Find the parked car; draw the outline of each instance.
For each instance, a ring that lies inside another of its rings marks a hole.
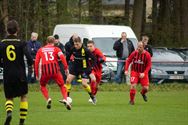
[[[151,77],[153,82],[161,83],[165,81],[188,81],[188,63],[186,63],[184,59],[175,51],[170,50],[163,48],[153,48],[153,52],[152,63]]]

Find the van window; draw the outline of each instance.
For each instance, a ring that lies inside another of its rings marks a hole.
[[[100,49],[103,53],[105,56],[111,56],[109,57],[113,56],[112,57],[116,56],[116,52],[113,50],[113,46],[115,42],[116,41],[120,38],[109,37],[105,38],[107,37],[103,38],[101,37],[99,38],[95,38],[91,39],[95,42],[96,47]],[[133,42],[134,48],[137,44],[137,40],[134,38],[129,38],[129,40],[130,40]]]

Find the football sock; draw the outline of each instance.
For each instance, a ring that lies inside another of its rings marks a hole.
[[[45,87],[47,86],[42,86],[41,84],[40,88],[42,93],[46,100],[48,100],[49,97],[47,88]]]
[[[90,84],[91,92],[94,96],[96,92],[96,83],[93,81],[92,80]]]
[[[134,103],[135,93],[136,95],[136,90],[134,89],[130,89],[130,101],[133,101]]]
[[[6,100],[5,107],[7,114],[6,119],[4,125],[10,125],[10,124],[12,117],[12,113],[14,105],[12,100],[8,100],[7,102]]]
[[[146,94],[148,90],[144,88],[142,88],[141,93],[143,95],[145,95]]]
[[[85,88],[85,90],[89,93],[91,93],[91,89],[89,85],[88,84]]]
[[[26,118],[28,111],[28,102],[26,101],[24,102],[20,102],[20,124],[23,124]]]
[[[70,96],[71,86],[71,84],[70,83],[66,83],[64,86],[66,87],[67,91],[67,96]]]
[[[61,93],[64,99],[67,100],[67,90],[65,86],[63,85],[60,86],[61,92]]]
[[[13,101],[10,100],[6,101],[5,106],[5,107],[7,114],[8,112],[12,112],[13,111],[13,107],[14,107]]]

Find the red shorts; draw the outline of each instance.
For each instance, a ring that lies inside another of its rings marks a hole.
[[[149,86],[149,81],[148,74],[144,74],[146,75],[142,78],[139,78],[140,73],[133,71],[131,71],[131,75],[130,80],[131,84],[138,84],[140,82],[141,85],[144,86]]]
[[[43,75],[41,76],[40,83],[42,85],[46,85],[50,79],[56,80],[55,81],[59,86],[64,85],[64,81],[61,73],[60,71],[56,74],[47,76]]]
[[[96,82],[99,83],[100,83],[102,75],[102,73],[100,72],[93,71],[91,72],[95,75],[96,79]]]

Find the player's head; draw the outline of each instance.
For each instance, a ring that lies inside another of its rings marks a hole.
[[[139,41],[138,44],[137,51],[138,49],[139,53],[142,53],[144,50],[144,45],[142,41]]]
[[[74,39],[73,38],[74,46],[77,50],[81,48],[82,46],[82,42],[80,37],[78,37]]]
[[[147,35],[143,35],[142,38],[142,43],[143,41],[144,45],[148,45],[147,44],[149,40],[149,37]]]
[[[19,25],[17,21],[15,20],[10,20],[9,22],[8,20],[7,27],[7,33],[11,35],[17,34],[17,33],[19,30]]]
[[[95,49],[95,44],[93,40],[89,40],[87,43],[87,47],[92,53]]]
[[[54,44],[55,42],[55,38],[52,36],[48,36],[47,39],[47,43],[50,44]]]
[[[56,45],[59,41],[59,35],[57,34],[54,35],[55,41],[55,43]]]
[[[31,35],[31,39],[32,41],[36,41],[38,38],[38,33],[34,32],[32,32]]]

